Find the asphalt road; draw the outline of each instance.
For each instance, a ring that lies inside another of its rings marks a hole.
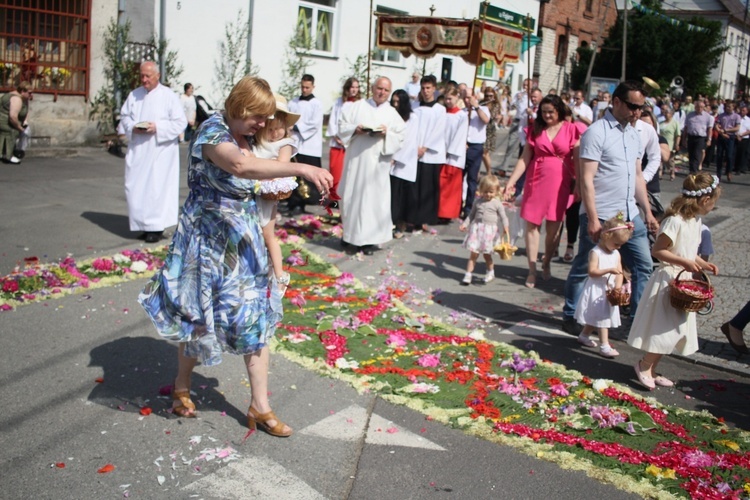
[[[273,409],[298,431],[286,441],[258,434],[245,441],[244,413],[249,402],[249,390],[241,361],[228,356],[219,367],[198,367],[193,381],[201,415],[194,421],[138,414],[141,404],[164,409],[170,402],[157,394],[159,387],[171,383],[175,369],[175,347],[160,340],[135,300],[144,280],[140,280],[28,306],[0,315],[2,347],[0,351],[0,489],[2,498],[202,498],[573,498],[633,498],[615,487],[505,447],[463,434],[370,394],[358,394],[346,384],[315,375],[277,355],[273,358],[271,385]],[[441,319],[459,311],[470,325],[482,321],[490,338],[538,351],[541,355],[595,378],[609,378],[634,387],[632,366],[639,355],[620,341],[614,345],[623,354],[616,360],[605,360],[557,330],[566,264],[553,263],[553,279],[532,291],[523,286],[525,259],[520,256],[496,266],[498,279],[488,285],[459,286],[466,257],[460,246],[461,237],[456,224],[438,227],[438,234],[412,234],[361,260],[342,252],[334,239],[309,244],[310,249],[367,283],[375,284],[384,276],[399,271],[411,284],[426,291],[442,289],[435,303],[412,305]],[[0,165],[0,274],[5,274],[30,254],[53,261],[70,254],[78,258],[105,255],[144,244],[128,228],[121,160],[98,150],[80,150],[77,157],[32,157],[19,166]],[[671,357],[662,363],[663,372],[680,381],[677,389],[651,392],[659,401],[692,409],[706,409],[730,423],[750,430],[750,378]],[[747,184],[742,176],[726,187],[720,205],[735,210],[745,209]],[[97,474],[99,467],[112,463],[114,472]],[[396,433],[383,433],[385,426],[398,428]]]

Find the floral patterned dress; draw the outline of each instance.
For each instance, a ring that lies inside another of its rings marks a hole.
[[[221,114],[216,114],[203,123],[190,144],[188,178],[190,193],[185,203],[163,267],[149,282],[139,296],[139,301],[164,339],[186,343],[185,355],[196,358],[205,365],[220,364],[222,352],[241,354],[253,353],[267,344],[282,317],[281,295],[269,280],[269,259],[262,235],[255,198],[258,181],[236,178],[202,157],[202,145],[237,144]]]

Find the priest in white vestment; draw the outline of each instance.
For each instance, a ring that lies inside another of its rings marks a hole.
[[[154,62],[141,63],[140,76],[142,86],[132,91],[122,107],[118,133],[126,135],[129,141],[125,162],[125,190],[128,206],[130,231],[144,231],[146,242],[155,242],[161,239],[164,229],[177,224],[179,204],[179,153],[178,138],[187,126],[187,120],[178,96],[175,92],[159,83],[160,74]]]
[[[391,81],[383,76],[373,83],[371,99],[357,101],[343,110],[340,118],[338,135],[345,147],[344,169],[339,189],[344,242],[361,248],[366,255],[371,255],[375,246],[392,240],[391,200],[390,195],[390,168],[392,155],[399,150],[405,134],[405,123],[388,101],[391,91]]]

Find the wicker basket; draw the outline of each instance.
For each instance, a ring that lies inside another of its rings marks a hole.
[[[290,197],[293,191],[286,191],[282,192],[272,193],[271,192],[265,193],[261,193],[261,198],[265,200],[282,200],[286,199]]]
[[[691,279],[680,280],[680,277],[685,270],[684,269],[669,283],[670,303],[674,308],[687,312],[696,312],[704,309],[714,296],[714,290],[706,273],[701,271],[702,276],[706,280]]]
[[[499,254],[501,260],[511,260],[514,254],[517,250],[517,247],[513,246],[510,242],[510,238],[506,232],[500,242],[492,249]]]
[[[607,299],[611,306],[627,306],[630,302],[631,297],[631,293],[622,287],[620,288],[607,288],[606,295]]]

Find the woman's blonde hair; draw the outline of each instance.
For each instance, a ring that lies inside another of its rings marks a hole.
[[[243,119],[254,115],[269,116],[273,115],[276,108],[275,99],[272,91],[268,83],[264,80],[260,78],[249,76],[244,77],[234,86],[226,100],[224,106],[226,117],[232,119]]]
[[[688,175],[683,182],[683,187],[681,195],[673,199],[670,206],[666,211],[665,216],[681,215],[685,219],[691,219],[700,213],[699,202],[703,197],[708,197],[711,199],[717,199],[720,195],[721,189],[718,177],[708,173],[702,172]]]
[[[488,192],[493,189],[500,193],[500,189],[501,185],[500,179],[496,176],[492,174],[488,174],[483,177],[479,182],[478,187],[478,193],[484,193]]]

